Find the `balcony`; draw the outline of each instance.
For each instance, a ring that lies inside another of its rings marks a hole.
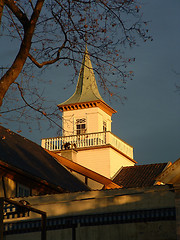
[[[127,156],[133,159],[133,147],[129,145],[115,135],[110,132],[100,132],[96,133],[90,133],[78,135],[64,136],[52,138],[48,138],[42,139],[41,145],[42,147],[51,151],[55,151],[59,150],[75,148],[77,149],[79,148],[83,148],[99,146],[111,145],[111,146],[120,151]]]

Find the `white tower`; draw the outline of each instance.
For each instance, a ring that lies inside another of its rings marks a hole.
[[[87,47],[86,48],[80,71],[77,85],[75,93],[66,101],[58,105],[59,109],[63,112],[63,136],[77,135],[81,134],[90,133],[96,133],[106,131],[111,131],[111,117],[113,113],[117,112],[104,102],[98,90],[92,66],[88,52]]]
[[[99,93],[88,51],[86,46],[86,48],[80,71],[77,85],[75,93],[66,101],[58,105],[63,114],[63,135],[64,136],[52,139],[45,139],[43,145],[50,150],[61,153],[68,149],[75,149],[77,154],[71,159],[81,165],[109,178],[112,178],[122,166],[132,166],[136,163],[133,159],[133,148],[115,135],[111,133],[111,115],[117,112],[107,104],[104,101]]]

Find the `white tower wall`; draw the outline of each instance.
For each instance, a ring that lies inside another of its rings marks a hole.
[[[92,133],[99,132],[103,132],[103,123],[104,121],[107,125],[107,127],[106,131],[111,131],[111,116],[110,116],[105,112],[98,107],[94,107],[92,108],[80,109],[68,111],[64,111],[63,114],[63,136],[77,135],[76,134],[76,120],[79,119],[86,119],[86,132],[84,133]]]
[[[112,178],[117,172],[121,167],[130,166],[134,166],[134,162],[130,160],[122,154],[114,149],[110,147],[104,147],[102,148],[96,148],[78,151],[77,158],[77,163],[98,173],[108,178]]]

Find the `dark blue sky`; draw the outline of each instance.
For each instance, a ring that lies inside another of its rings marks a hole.
[[[174,71],[180,72],[180,16],[179,12],[180,6],[180,0],[175,0],[171,1],[167,0],[144,0],[142,7],[145,18],[151,21],[149,29],[153,37],[154,41],[140,44],[140,46],[130,50],[127,49],[126,54],[130,56],[134,56],[137,60],[130,67],[135,73],[134,81],[129,81],[127,85],[127,89],[124,93],[128,99],[123,106],[120,102],[110,102],[105,98],[106,102],[110,104],[117,112],[112,119],[112,132],[134,147],[134,152],[135,160],[140,164],[174,161],[180,157],[180,93],[176,92],[175,84],[180,84],[180,75],[175,74]],[[62,67],[56,68],[53,67],[43,76],[47,79],[52,80],[52,84],[48,88],[48,93],[50,97],[60,103],[64,101],[71,96],[75,89],[75,85],[70,87],[64,91],[65,82],[71,77]],[[34,131],[30,133],[23,127],[22,135],[40,144],[41,137],[51,137],[56,136],[56,129],[47,131],[46,123],[43,123],[41,131]],[[11,57],[13,50],[5,53],[6,43],[0,50],[0,61],[9,61]],[[4,126],[16,131],[17,125],[14,123]]]

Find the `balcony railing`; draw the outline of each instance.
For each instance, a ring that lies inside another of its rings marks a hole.
[[[78,135],[64,136],[52,138],[48,138],[42,139],[41,147],[42,145],[42,147],[51,151],[61,150],[65,149],[76,148],[81,148],[97,146],[110,145],[112,146],[123,153],[129,157],[133,159],[133,147],[129,145],[115,135],[110,132],[99,132],[97,133],[90,133]]]

